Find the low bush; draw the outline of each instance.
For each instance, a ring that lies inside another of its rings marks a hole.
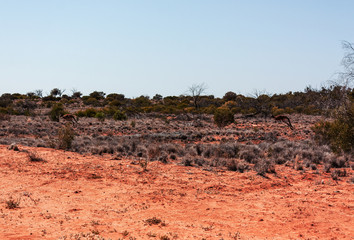
[[[46,161],[35,152],[28,152],[28,157],[31,162],[44,162]]]
[[[64,107],[62,103],[57,103],[53,105],[49,113],[49,116],[52,121],[60,122],[59,121],[59,119],[61,115],[65,114],[65,112]]]
[[[106,116],[105,115],[103,112],[100,111],[95,114],[95,119],[96,117],[99,121],[103,122],[104,121]]]
[[[227,165],[227,169],[230,171],[237,171],[241,173],[242,173],[249,169],[249,165],[245,164],[245,163],[234,160],[230,161]]]
[[[58,134],[58,145],[59,149],[68,150],[71,148],[75,135],[75,133],[70,123],[67,123],[66,125],[59,129]]]
[[[259,159],[259,161],[257,161],[254,167],[254,168],[258,175],[265,176],[266,173],[275,173],[275,166],[274,162],[271,161],[267,159]]]
[[[219,107],[221,108],[216,109],[214,113],[214,120],[215,124],[219,127],[223,127],[228,125],[234,122],[234,115],[230,109],[223,107]]]
[[[20,203],[20,199],[16,200],[15,200],[11,198],[7,201],[6,202],[6,208],[10,209],[14,209],[19,208]]]
[[[334,152],[339,153],[342,151],[347,152],[353,152],[354,140],[354,108],[353,110],[353,116],[351,120],[340,119],[336,119],[336,120],[332,122],[328,122],[322,121],[318,123],[312,128],[316,135],[317,140],[322,143],[329,144]]]
[[[163,222],[162,221],[162,220],[155,217],[151,218],[147,219],[146,218],[145,223],[151,226],[152,225],[157,225]]]
[[[94,108],[88,108],[84,110],[82,110],[77,112],[76,115],[79,117],[95,117],[96,115],[96,114],[100,111]]]
[[[120,111],[121,110],[116,110],[113,116],[113,119],[117,121],[127,120],[127,117],[125,113]]]

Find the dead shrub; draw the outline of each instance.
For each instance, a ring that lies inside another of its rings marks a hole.
[[[242,173],[249,169],[249,165],[246,164],[246,163],[234,160],[230,161],[227,165],[227,169],[230,171],[237,171],[241,173]]]
[[[238,165],[236,161],[234,160],[233,160],[227,165],[227,169],[230,171],[237,171],[238,169]]]
[[[192,157],[193,156],[187,155],[184,157],[183,158],[181,162],[184,166],[193,166],[193,162]]]
[[[8,148],[8,150],[19,151],[19,149],[16,143],[12,143]]]
[[[194,162],[197,166],[200,166],[211,165],[207,163],[209,162],[203,158],[196,158],[195,157]]]
[[[161,151],[159,147],[157,146],[151,146],[153,147],[149,147],[147,151],[147,154],[150,160],[153,160],[158,158],[161,153]]]
[[[20,203],[20,199],[15,200],[10,197],[11,198],[7,201],[6,202],[6,208],[10,209],[14,209],[19,208]]]
[[[139,162],[140,167],[142,168],[144,172],[148,170],[147,169],[149,161],[148,159],[140,159]]]
[[[255,164],[260,156],[261,156],[261,149],[257,146],[246,146],[245,148],[240,151],[240,158],[245,160],[246,162]]]
[[[28,152],[28,157],[31,162],[46,162],[43,158],[38,155],[38,153],[34,152]]]
[[[162,221],[162,220],[155,217],[147,219],[144,221],[144,222],[149,225],[151,226],[152,225],[157,225],[163,222]]]
[[[259,159],[255,165],[254,168],[258,175],[265,176],[266,173],[276,173],[275,169],[275,165],[274,162],[268,159]]]
[[[335,169],[335,170],[331,172],[331,176],[333,180],[339,180],[340,177],[345,177],[347,176],[347,172],[346,169],[340,170],[342,169]]]
[[[345,167],[346,163],[347,163],[347,159],[346,158],[342,156],[338,157],[337,156],[333,156],[327,159],[327,165],[328,165],[332,168],[341,168]]]

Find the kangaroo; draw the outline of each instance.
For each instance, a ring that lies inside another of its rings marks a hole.
[[[287,124],[290,128],[291,129],[293,130],[294,128],[291,123],[290,119],[286,116],[280,115],[276,116],[272,115],[271,117],[275,119],[277,121],[281,121]]]
[[[71,121],[74,125],[74,123],[78,123],[78,121],[76,117],[72,114],[66,114],[62,116],[61,117],[66,121]]]

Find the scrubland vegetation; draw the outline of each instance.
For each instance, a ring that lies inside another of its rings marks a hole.
[[[278,164],[284,164],[302,171],[309,169],[317,169],[319,164],[324,166],[325,171],[330,172],[332,168],[353,167],[353,89],[343,90],[339,85],[319,90],[308,88],[303,92],[289,93],[281,95],[273,95],[259,94],[255,97],[246,97],[228,91],[222,99],[211,96],[199,96],[197,108],[193,96],[165,97],[158,95],[151,98],[144,96],[134,99],[127,99],[121,94],[106,94],[102,92],[94,92],[81,98],[81,93],[75,92],[70,96],[57,94],[65,91],[54,88],[49,96],[43,97],[33,93],[22,94],[4,94],[0,97],[1,117],[0,144],[16,143],[30,146],[56,148],[87,154],[110,154],[114,159],[131,158],[147,166],[149,161],[173,162],[187,166],[199,167],[209,170],[216,168],[241,172],[252,170],[263,176],[269,173],[276,173],[274,166]],[[291,131],[285,124],[273,122],[270,115],[287,114],[297,129]],[[76,115],[79,119],[78,124],[64,121],[61,116],[68,113]],[[334,99],[339,99],[344,93],[347,97],[345,105],[340,102],[343,109],[339,110],[336,105],[330,105]]]

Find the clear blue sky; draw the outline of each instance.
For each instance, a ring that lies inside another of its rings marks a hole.
[[[129,97],[137,97],[141,95],[153,96],[157,93],[165,96],[185,94],[190,85],[204,83],[208,86],[206,93],[221,97],[228,91],[244,94],[252,93],[255,89],[272,93],[284,93],[290,91],[302,91],[306,86],[319,87],[341,68],[340,63],[344,53],[341,44],[342,39],[354,43],[354,0],[169,0],[17,0],[0,0],[0,93],[26,93],[40,88],[46,93],[55,88],[66,89],[66,93],[70,95],[73,88],[86,94],[96,90],[107,93],[121,93]]]

